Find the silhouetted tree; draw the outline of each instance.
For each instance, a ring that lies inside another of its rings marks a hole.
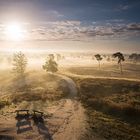
[[[21,75],[19,76],[23,76],[26,68],[27,63],[27,59],[25,55],[21,52],[17,52],[19,53],[15,53],[13,57],[13,70],[15,73]]]
[[[100,61],[103,59],[100,54],[96,54],[95,57],[99,64],[99,69],[100,67]]]
[[[125,61],[123,54],[120,52],[116,52],[118,53],[114,53],[113,56],[114,58],[118,58],[118,63],[120,68],[121,74],[123,73],[122,66],[122,61]]]
[[[58,65],[54,59],[54,55],[52,54],[50,54],[48,60],[46,60],[45,65],[42,66],[44,70],[51,72],[57,72],[58,70]]]

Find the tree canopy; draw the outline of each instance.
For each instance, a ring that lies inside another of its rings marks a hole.
[[[121,61],[125,61],[124,56],[121,52],[116,52],[118,53],[114,53],[113,56],[114,58],[118,58],[118,64],[122,63],[121,62]]]
[[[58,70],[58,65],[54,59],[54,55],[52,54],[50,54],[49,57],[48,61],[47,59],[44,66],[43,64],[43,69],[49,72],[57,72]]]
[[[25,71],[27,63],[27,59],[25,55],[21,52],[17,52],[19,53],[15,53],[13,57],[13,71],[17,74],[23,75]]]

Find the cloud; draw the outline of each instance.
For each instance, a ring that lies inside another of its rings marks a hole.
[[[113,23],[101,25],[95,25],[91,23],[85,24],[84,22],[84,24],[80,21],[76,21],[64,20],[66,21],[47,22],[43,22],[39,24],[34,25],[30,24],[24,24],[27,26],[27,30],[28,36],[27,34],[26,40],[30,40],[51,41],[62,41],[66,40],[71,41],[89,41],[98,39],[99,40],[106,39],[110,40],[111,39],[123,39],[132,38],[136,36],[140,36],[140,23],[130,23],[128,24],[118,23],[113,24]],[[1,41],[3,39],[4,41],[3,31],[4,25],[0,24],[0,32],[1,38],[0,36]]]
[[[44,12],[43,10],[41,14],[47,17],[50,17],[51,14],[51,18],[54,19],[60,18],[64,17],[64,15],[59,13],[58,11],[54,10],[45,10]]]
[[[107,23],[121,23],[125,21],[122,19],[109,19],[111,20],[106,20]]]
[[[58,17],[64,17],[64,15],[60,14],[58,11],[52,10],[49,12],[51,13]]]
[[[123,24],[119,24],[101,25],[103,26],[96,25],[96,26],[92,24],[90,25],[81,25],[83,24],[79,21],[56,21],[58,22],[46,23],[46,25],[44,27],[37,30],[36,29],[36,34],[40,34],[40,38],[48,40],[79,40],[84,41],[96,39],[111,39],[109,38],[116,39],[123,39],[130,38],[136,35],[139,35],[140,37],[140,24],[138,23]]]
[[[115,10],[116,11],[120,11],[118,12],[125,11],[126,11],[134,7],[135,5],[130,4],[132,5],[128,4],[122,4],[124,5],[120,4],[122,5],[117,6]]]
[[[120,5],[119,8],[121,10],[127,10],[131,7],[128,5]]]
[[[130,23],[132,24],[128,24],[127,27],[128,30],[136,31],[140,31],[140,23],[136,24],[138,23]]]

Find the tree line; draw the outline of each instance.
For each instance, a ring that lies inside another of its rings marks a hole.
[[[121,52],[116,52],[118,53],[114,53],[112,56],[113,58],[117,58],[118,60],[118,64],[122,75],[123,71],[122,66],[122,62],[125,61],[124,56]],[[103,57],[99,54],[95,54],[97,55],[94,55],[99,64],[99,69],[100,67],[100,63],[103,59]]]
[[[26,54],[21,53],[23,52],[17,52],[19,53],[15,53],[13,57],[13,72],[20,76],[23,76],[24,75],[27,64],[27,59],[25,55]],[[48,59],[47,57],[45,64],[41,67],[45,70],[51,72],[57,72],[58,70],[58,65],[54,59],[54,54],[49,54]]]
[[[13,55],[13,70],[16,74],[23,75],[24,75],[25,70],[27,65],[27,60],[26,56],[22,52],[18,52]],[[55,62],[55,58],[54,54],[49,54],[46,60],[44,65],[42,65],[42,67],[45,71],[52,72],[53,72],[53,73],[58,71],[58,65],[56,61]],[[118,63],[120,70],[121,74],[123,73],[122,62],[125,61],[124,55],[120,52],[117,52],[112,55],[113,58],[117,58],[118,59]],[[135,63],[140,60],[140,54],[139,54],[134,53],[129,56],[129,58],[130,60],[135,62]],[[103,57],[99,54],[98,54],[94,55],[94,56],[98,62],[99,66],[99,70],[101,66],[101,64],[100,64],[103,59]],[[56,55],[57,60],[58,62],[61,58],[61,55],[59,54]]]

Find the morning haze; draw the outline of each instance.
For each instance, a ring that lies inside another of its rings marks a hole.
[[[105,0],[107,1],[99,0],[0,0],[0,140],[25,140],[27,139],[36,140],[140,140],[140,48],[140,0]]]

